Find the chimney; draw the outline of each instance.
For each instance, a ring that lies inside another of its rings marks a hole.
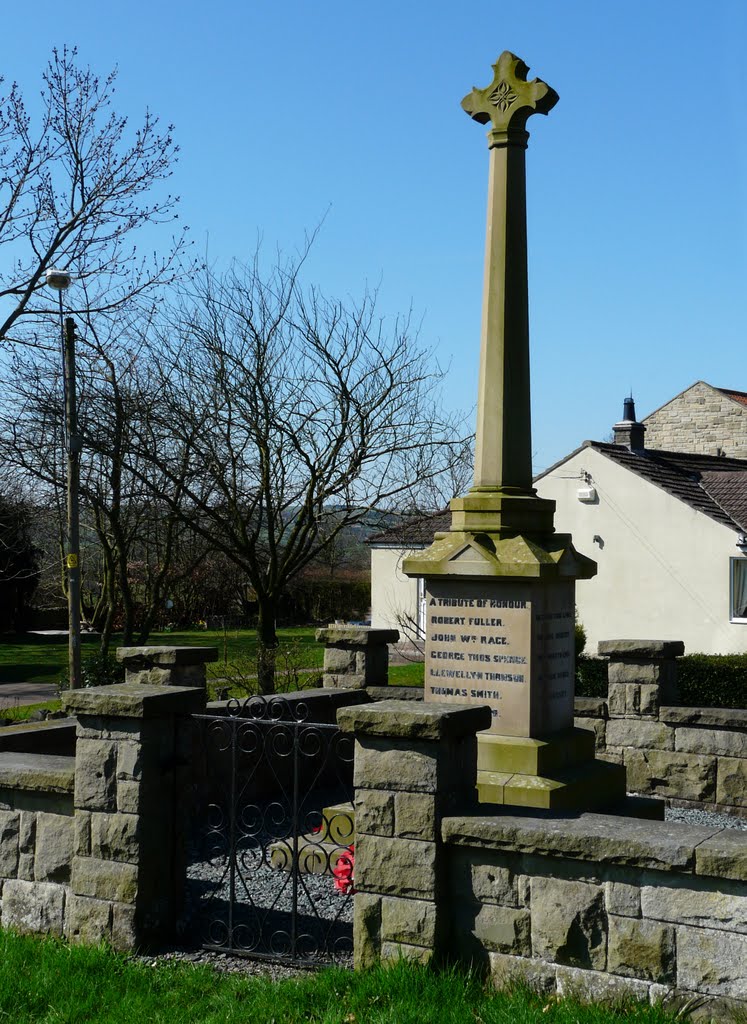
[[[624,446],[633,451],[644,451],[644,433],[646,429],[644,425],[636,420],[634,400],[632,395],[624,399],[623,420],[613,425],[614,437],[614,444]]]

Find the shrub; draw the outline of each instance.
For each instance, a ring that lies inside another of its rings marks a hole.
[[[684,707],[713,707],[747,709],[747,655],[717,655],[691,654],[677,659],[678,671],[679,704]],[[576,663],[576,695],[584,697],[605,697],[607,693],[607,660],[579,656]]]
[[[114,655],[110,654],[105,655],[98,651],[81,658],[81,678],[82,686],[86,688],[123,683],[125,678],[125,672],[123,664],[117,661]],[[66,670],[61,678],[60,685],[62,689],[69,689],[69,672]]]
[[[306,664],[309,659],[307,646],[297,641],[279,644],[275,654],[275,694],[289,693],[322,685],[322,669],[309,671]],[[222,663],[217,671],[219,679],[211,681],[210,690],[213,699],[224,699],[229,695],[243,697],[259,694],[257,657],[256,652],[252,655],[240,657]]]
[[[679,704],[683,706],[696,707],[717,707],[747,709],[747,655],[715,655],[691,654],[678,659],[678,683],[680,695]]]
[[[576,659],[580,658],[585,648],[587,639],[586,632],[582,624],[578,621],[576,621],[574,629],[575,651]]]
[[[576,675],[575,679],[576,687],[576,696],[583,697],[607,697],[607,661],[603,659],[593,658],[581,655],[576,657]]]

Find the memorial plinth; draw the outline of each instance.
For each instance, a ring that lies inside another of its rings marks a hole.
[[[626,774],[621,766],[594,760],[594,735],[573,727],[575,580],[595,575],[596,563],[575,551],[570,535],[554,533],[554,502],[538,498],[532,487],[525,178],[526,122],[533,113],[548,113],[559,99],[542,80],[525,81],[528,69],[515,55],[505,51],[494,66],[494,79],[486,89],[473,89],[461,105],[476,120],[487,125],[490,166],[474,484],[468,495],[451,500],[451,530],[436,534],[431,547],[404,560],[404,573],[425,578],[426,618],[425,700],[465,703],[471,701],[491,706],[492,725],[478,737],[478,789],[481,801],[557,809],[592,809],[624,799]]]

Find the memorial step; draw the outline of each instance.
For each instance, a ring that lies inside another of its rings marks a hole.
[[[477,778],[478,798],[480,802],[558,811],[602,809],[625,800],[625,766],[610,762],[591,759],[545,776],[519,773],[478,771]]]
[[[545,739],[487,733],[478,734],[478,771],[527,774],[544,776],[594,758],[595,752],[595,735],[588,729],[570,728]]]
[[[269,848],[270,865],[277,870],[290,871],[294,864],[294,859],[297,854],[300,873],[317,874],[332,874],[340,858],[355,841],[354,818],[354,810],[352,802],[328,806],[323,810],[321,826],[318,831],[276,841]]]

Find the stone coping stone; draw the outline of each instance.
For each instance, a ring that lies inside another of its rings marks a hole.
[[[388,685],[386,686],[371,686],[365,687],[364,692],[368,694],[372,701],[395,700],[405,700],[422,702],[424,699],[424,688],[421,686],[402,686]]]
[[[49,733],[57,731],[66,731],[76,726],[76,719],[72,717],[67,717],[41,721],[27,721],[0,728],[0,750],[6,740],[11,740],[18,736],[25,736],[35,733]]]
[[[389,644],[398,642],[400,638],[399,630],[393,629],[379,629],[368,627],[346,626],[337,626],[331,625],[324,628],[316,629],[315,638],[319,643],[338,646],[365,646]]]
[[[728,828],[696,847],[696,874],[701,875],[747,881],[747,831]]]
[[[75,748],[76,718],[65,718],[36,722],[26,722],[0,728],[0,750],[37,752],[49,754],[51,746],[58,754],[63,752],[60,748],[69,747],[71,752]]]
[[[638,660],[643,659],[668,659],[684,655],[685,646],[683,641],[673,641],[630,639],[621,639],[617,640],[607,640],[598,642],[598,655],[618,659]]]
[[[464,704],[440,704],[433,702],[404,701],[390,699],[361,706],[340,709],[337,714],[337,723],[343,731],[362,735],[423,740],[438,740],[469,735],[488,728],[492,720],[491,709],[486,705]]]
[[[28,790],[61,793],[72,793],[74,789],[75,769],[75,757],[7,751],[1,751],[0,756],[0,788],[20,790]]]
[[[442,821],[442,834],[445,842],[461,846],[470,846],[505,851],[668,871],[674,870],[696,873],[696,849],[719,836],[725,829],[588,813],[574,817],[529,817],[525,816],[449,817]]]
[[[660,707],[659,720],[672,725],[698,725],[728,729],[743,729],[747,732],[747,709],[714,708],[671,707]]]
[[[197,712],[204,708],[205,691],[200,687],[163,686],[126,683],[114,685],[88,688],[69,691],[62,697],[65,709],[77,715],[148,718]]]
[[[575,697],[574,702],[574,712],[576,717],[602,718],[604,719],[608,718],[608,707],[606,698],[588,697]]]
[[[161,666],[189,666],[218,661],[218,648],[213,646],[141,646],[139,647],[121,647],[116,649],[116,659],[121,662],[148,663]]]

